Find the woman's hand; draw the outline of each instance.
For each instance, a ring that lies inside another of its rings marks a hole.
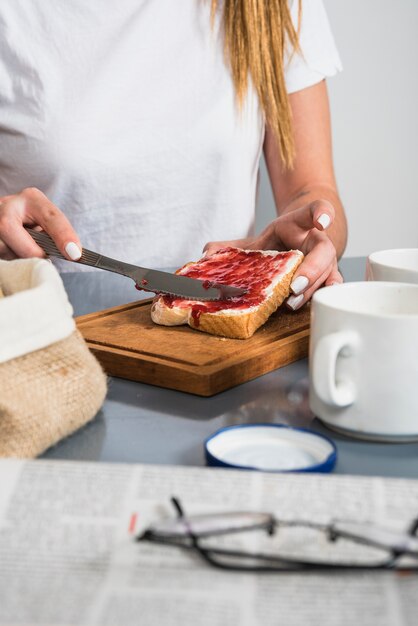
[[[291,284],[292,296],[287,299],[288,306],[294,310],[300,308],[322,284],[328,286],[344,281],[338,269],[336,250],[332,242],[324,231],[332,224],[335,214],[332,204],[325,200],[317,200],[297,209],[290,211],[271,222],[258,237],[231,241],[213,242],[207,243],[204,249],[209,256],[221,247],[232,246],[247,249],[281,250],[298,249],[304,253],[305,257],[298,269]]]
[[[20,257],[46,257],[43,251],[26,231],[24,226],[39,227],[50,235],[64,256],[71,260],[78,260],[81,256],[81,245],[78,237],[65,215],[39,190],[35,188],[28,188],[17,194],[0,197],[0,258],[8,260]]]

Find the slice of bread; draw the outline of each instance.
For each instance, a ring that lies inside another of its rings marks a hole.
[[[290,293],[290,285],[293,275],[303,259],[302,251],[294,250],[284,252],[257,250],[244,250],[237,248],[223,248],[210,256],[204,257],[196,262],[188,263],[175,273],[212,282],[247,288],[248,292],[244,296],[220,301],[194,301],[160,295],[155,298],[151,310],[152,320],[157,324],[170,326],[188,324],[193,328],[212,334],[232,338],[243,339],[251,337],[254,333],[284,301]]]

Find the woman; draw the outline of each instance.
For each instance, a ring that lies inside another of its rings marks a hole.
[[[116,3],[97,0],[47,3],[41,0],[3,0],[0,12],[0,256],[6,259],[44,254],[22,227],[36,224],[50,234],[67,258],[78,259],[83,245],[128,262],[155,267],[175,267],[200,256],[203,245],[209,253],[225,243],[254,248],[299,248],[307,255],[294,280],[288,304],[295,310],[308,300],[317,287],[343,281],[336,264],[346,242],[346,224],[333,173],[327,92],[324,79],[339,70],[339,60],[321,0],[303,0],[298,44],[298,1],[278,0],[126,0]],[[258,238],[252,235],[259,160],[263,148],[279,215]],[[75,265],[62,262],[62,271],[74,271]]]

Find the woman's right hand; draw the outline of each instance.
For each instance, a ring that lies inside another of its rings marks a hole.
[[[35,188],[27,188],[17,194],[0,197],[0,258],[8,260],[17,258],[38,257],[45,257],[44,252],[35,242],[24,227],[38,227],[50,235],[63,255],[70,260],[78,260],[81,256],[81,246],[79,238],[66,217],[41,191]]]

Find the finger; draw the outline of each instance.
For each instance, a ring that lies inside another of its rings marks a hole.
[[[327,278],[325,282],[325,286],[330,286],[343,283],[344,281],[343,277],[339,271],[337,266],[335,266]]]
[[[327,272],[323,273],[308,290],[298,296],[291,296],[288,300],[286,304],[293,310],[297,310],[309,301],[317,290],[322,286],[329,287],[336,284],[340,284],[343,282],[343,278],[339,272],[332,270],[330,274],[327,277]]]
[[[5,248],[5,255],[9,258],[45,257],[43,250],[39,247],[23,227],[22,220],[21,200],[17,197],[13,198],[0,206],[0,235],[2,243]]]
[[[338,269],[337,263],[335,262],[331,269],[327,268],[305,292],[297,296],[290,296],[288,299],[286,304],[293,310],[298,309],[311,299],[316,290],[322,286],[330,286],[343,283],[343,278]]]
[[[286,305],[293,310],[297,310],[301,308],[307,302],[308,302],[317,289],[321,287],[325,282],[328,274],[326,270],[305,292],[296,296],[290,296],[286,302]]]
[[[8,200],[13,198],[15,196],[9,195],[5,196],[2,196],[0,199],[0,206],[6,203]]]
[[[303,293],[317,281],[325,272],[327,277],[330,271],[336,262],[336,256],[335,249],[331,242],[325,236],[321,236],[322,238],[305,257],[294,276],[291,283],[291,290],[295,296]]]
[[[287,299],[286,304],[289,307],[294,311],[301,308],[305,304],[311,299],[316,290],[325,285],[329,271],[327,270],[321,274],[307,290],[297,296],[291,296]]]
[[[27,209],[26,213],[29,219],[43,228],[51,237],[55,242],[57,246],[64,256],[71,260],[77,260],[81,257],[82,251],[81,244],[77,234],[66,217],[43,193],[36,189],[29,189],[22,192],[26,195],[27,205]]]
[[[17,258],[16,254],[5,244],[1,241],[0,242],[0,259],[5,260],[13,260]]]
[[[204,256],[209,256],[213,254],[222,248],[233,247],[244,249],[254,249],[252,246],[254,240],[249,238],[244,239],[225,241],[209,242],[203,247]]]

